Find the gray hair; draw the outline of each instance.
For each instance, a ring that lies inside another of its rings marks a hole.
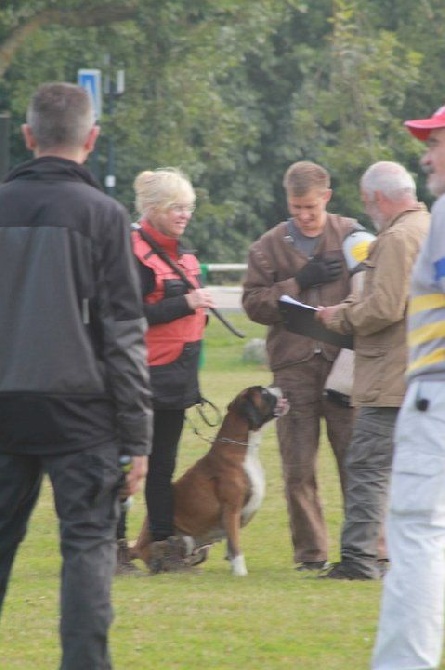
[[[416,197],[416,185],[414,180],[410,173],[401,164],[390,161],[380,161],[370,166],[363,175],[360,182],[361,190],[372,196],[378,191],[391,200],[397,200],[407,195]]]
[[[195,192],[191,183],[188,178],[181,170],[174,168],[161,168],[153,171],[144,171],[138,174],[135,179],[133,185],[135,193],[135,207],[139,215],[148,215],[152,209],[166,209],[175,203],[194,206],[196,198]]]
[[[45,150],[57,147],[63,147],[78,148],[83,146],[94,123],[94,111],[90,94],[83,88],[77,85],[64,82],[54,82],[41,85],[34,94],[27,109],[26,121],[39,148]]]

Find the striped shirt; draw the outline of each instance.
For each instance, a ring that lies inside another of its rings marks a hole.
[[[409,381],[415,378],[430,379],[445,379],[445,194],[437,200],[432,209],[431,227],[417,259],[412,275],[408,317],[408,344],[409,354],[408,358],[407,379]]]

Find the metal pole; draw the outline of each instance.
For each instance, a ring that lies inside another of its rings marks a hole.
[[[3,179],[9,171],[10,163],[10,112],[0,112],[0,179]]]
[[[115,103],[118,97],[124,93],[125,89],[125,73],[123,69],[119,69],[113,72],[111,60],[111,56],[108,52],[104,57],[105,72],[104,85],[104,95],[108,97],[108,104],[109,126],[107,149],[107,169],[104,182],[106,191],[109,195],[114,196],[116,184],[115,165],[115,144],[113,135],[114,133],[114,119]]]
[[[107,167],[105,178],[105,187],[106,191],[109,195],[114,196],[116,183],[115,168],[115,149],[113,135],[113,127],[114,105],[115,89],[114,82],[110,74],[109,78],[108,99],[108,109],[110,121],[110,129],[108,135]]]

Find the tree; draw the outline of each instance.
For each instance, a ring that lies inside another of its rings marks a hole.
[[[321,55],[309,52],[306,44],[301,49],[300,61],[305,64],[305,75],[299,88],[292,96],[288,141],[292,138],[301,158],[310,158],[323,164],[332,173],[334,186],[333,206],[356,216],[361,214],[358,186],[359,176],[373,161],[402,159],[410,140],[400,120],[405,102],[407,89],[419,76],[420,54],[402,45],[394,34],[384,30],[376,31],[370,27],[367,11],[354,0],[335,0],[333,16],[330,21],[332,29],[326,40],[326,47]]]
[[[104,54],[111,55],[111,69],[126,68],[126,90],[110,111],[107,99],[101,124],[102,132],[96,157],[91,164],[101,180],[106,171],[107,143],[112,136],[116,149],[117,197],[132,210],[134,177],[140,170],[176,164],[189,174],[198,191],[198,207],[189,232],[202,261],[243,261],[249,242],[287,215],[281,177],[290,163],[307,158],[324,164],[332,173],[334,189],[332,209],[362,218],[358,192],[359,176],[373,160],[396,159],[416,173],[420,145],[403,129],[403,119],[426,115],[443,103],[442,47],[445,27],[445,7],[442,0],[315,0],[193,0],[137,0],[117,1],[67,0],[61,10],[55,0],[17,0],[3,2],[0,11],[0,109],[10,110],[13,122],[11,147],[13,164],[28,157],[21,140],[19,128],[30,93],[39,82],[57,79],[76,81],[78,68],[99,67],[105,71]]]
[[[3,77],[9,68],[18,49],[39,30],[46,27],[58,25],[67,28],[82,28],[90,26],[99,26],[108,23],[114,23],[136,18],[139,3],[129,0],[124,5],[108,0],[103,0],[99,7],[96,2],[87,1],[65,0],[63,9],[55,7],[55,0],[48,0],[43,2],[13,1],[4,3],[5,9],[0,10],[0,77]]]

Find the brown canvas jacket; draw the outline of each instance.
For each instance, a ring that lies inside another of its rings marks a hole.
[[[343,272],[337,281],[300,291],[295,275],[308,261],[308,257],[294,247],[293,242],[288,233],[287,222],[282,222],[267,232],[258,240],[251,245],[248,255],[248,268],[243,284],[242,305],[251,320],[268,326],[267,349],[271,370],[276,371],[309,359],[316,353],[320,353],[328,360],[334,361],[338,353],[338,348],[287,331],[283,323],[278,307],[278,299],[285,294],[313,306],[336,304],[344,299],[350,291],[349,275],[345,262]],[[332,214],[328,214],[326,225],[314,254],[328,254],[343,259],[342,244],[345,237],[357,227],[357,221]]]
[[[362,296],[349,296],[335,316],[329,327],[338,332],[354,334],[355,366],[352,402],[357,406],[400,407],[405,393],[405,371],[407,358],[406,339],[406,317],[411,271],[422,243],[426,236],[429,226],[430,215],[422,203],[417,209],[407,211],[397,217],[380,233],[370,249],[366,263]]]

